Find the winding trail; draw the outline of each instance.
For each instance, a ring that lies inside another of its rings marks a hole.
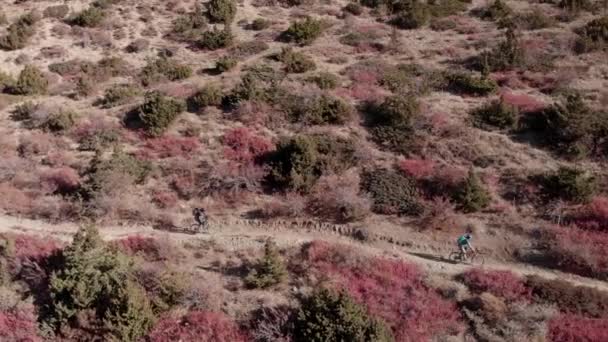
[[[198,234],[194,235],[155,229],[151,226],[133,225],[99,227],[100,233],[105,240],[118,239],[133,235],[139,235],[180,242],[199,240],[211,241],[229,250],[252,248],[260,248],[268,238],[272,237],[279,246],[293,246],[318,239],[338,242],[355,246],[367,254],[405,260],[418,264],[431,273],[456,275],[473,266],[465,264],[455,264],[448,261],[443,256],[419,251],[398,242],[390,241],[387,237],[376,236],[373,242],[364,244],[356,241],[342,230],[327,229],[333,225],[319,227],[315,227],[282,221],[278,223],[269,223],[251,220],[233,219],[210,221],[211,229],[210,234]],[[73,223],[53,223],[37,220],[26,219],[0,214],[0,233],[5,232],[28,234],[53,238],[66,242],[70,241],[79,226]],[[507,270],[523,276],[536,275],[549,279],[558,279],[566,281],[574,285],[591,287],[608,292],[608,282],[579,276],[554,270],[546,269],[526,264],[501,262],[486,257],[484,268],[495,270]]]

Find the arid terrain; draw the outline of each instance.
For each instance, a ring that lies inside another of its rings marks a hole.
[[[0,342],[65,341],[280,341],[397,341],[497,341],[608,342],[608,96],[608,2],[585,0],[510,1],[448,0],[347,1],[343,0],[4,0],[0,7]],[[453,261],[457,238],[468,232],[479,255],[470,261]],[[192,209],[202,207],[209,214],[209,232],[194,232]]]

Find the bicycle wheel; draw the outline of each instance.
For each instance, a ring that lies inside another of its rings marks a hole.
[[[461,254],[460,252],[451,252],[448,257],[448,260],[454,263],[458,263],[462,261]]]
[[[471,256],[470,261],[471,264],[474,265],[483,265],[485,261],[485,259],[483,255],[478,253],[475,253],[475,254]]]

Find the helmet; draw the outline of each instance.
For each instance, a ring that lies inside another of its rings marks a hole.
[[[472,237],[472,235],[468,233],[463,236],[468,240],[470,240]]]

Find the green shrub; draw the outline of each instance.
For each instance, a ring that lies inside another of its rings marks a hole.
[[[18,121],[26,121],[31,120],[33,115],[40,107],[40,105],[31,101],[27,101],[16,106],[11,115],[11,119]]]
[[[145,269],[136,272],[140,283],[144,287],[151,302],[153,311],[156,314],[168,311],[174,307],[180,304],[187,294],[188,288],[190,284],[189,280],[183,272],[174,271],[169,268],[156,272]]]
[[[162,57],[154,60],[149,60],[146,66],[140,71],[140,80],[144,86],[148,86],[166,79],[172,81],[182,80],[188,78],[192,75],[192,70],[190,66],[181,64],[171,59]]]
[[[224,56],[222,57],[216,61],[216,68],[215,68],[218,73],[222,73],[233,69],[237,66],[238,62],[235,58],[228,56]]]
[[[205,108],[209,106],[217,106],[221,105],[223,96],[222,92],[220,88],[214,85],[207,85],[201,89],[189,98],[187,102],[188,106],[188,110],[192,112],[200,112]]]
[[[308,56],[301,52],[295,51],[292,48],[288,47],[282,49],[280,53],[277,55],[277,59],[283,63],[285,67],[285,71],[288,73],[304,73],[316,69],[316,65],[312,59]]]
[[[212,30],[210,30],[203,33],[197,43],[200,48],[208,50],[216,50],[230,46],[233,43],[234,37],[228,28],[222,30],[215,28]]]
[[[215,22],[219,22],[223,23],[227,25],[231,23],[234,19],[236,15],[237,11],[237,6],[235,0],[210,0],[206,5],[207,10],[207,14],[211,21]]]
[[[368,117],[368,124],[370,127],[370,132],[376,142],[393,151],[404,152],[408,151],[415,133],[413,124],[420,111],[420,105],[417,99],[411,94],[389,96],[383,103],[378,106],[370,106],[367,111]]]
[[[419,194],[415,182],[411,179],[395,171],[384,169],[377,169],[363,172],[360,187],[362,191],[368,193],[372,200],[372,210],[377,213],[382,214],[416,215],[420,213],[422,208],[419,199]]]
[[[229,52],[232,57],[237,58],[245,58],[253,56],[258,54],[269,49],[269,45],[262,41],[252,40],[254,41],[244,42],[239,44],[231,48]]]
[[[576,15],[581,11],[592,11],[594,8],[594,3],[589,0],[561,0],[559,3],[559,7],[567,11],[568,13]]]
[[[480,16],[482,19],[490,21],[497,21],[505,18],[511,15],[513,11],[508,5],[501,0],[496,0],[490,5],[481,11]]]
[[[410,90],[415,87],[415,71],[409,70],[404,67],[388,67],[382,74],[380,81],[380,85],[388,89],[393,92],[401,92],[405,91]]]
[[[432,0],[427,2],[431,18],[441,18],[456,15],[466,10],[470,1],[450,0]]]
[[[317,74],[306,79],[308,80],[306,81],[316,84],[320,89],[325,90],[330,90],[335,88],[339,85],[340,79],[337,75],[329,72],[321,72]]]
[[[344,341],[361,342],[389,342],[393,340],[390,330],[381,322],[369,316],[364,306],[358,304],[343,291],[336,293],[326,289],[316,290],[310,297],[303,299],[294,324],[294,342]]]
[[[558,279],[546,279],[536,275],[526,277],[526,286],[532,290],[532,295],[535,301],[551,305],[555,305],[562,311],[567,312],[571,312],[590,317],[599,318],[605,317],[605,314],[608,309],[608,293],[594,287],[586,286],[576,286],[566,280]]]
[[[552,27],[556,25],[556,21],[554,18],[547,15],[539,9],[535,8],[534,10],[523,13],[519,13],[514,16],[512,20],[516,27],[520,29],[529,30],[537,30]]]
[[[45,9],[43,13],[44,18],[45,17],[50,18],[62,19],[66,17],[70,10],[69,6],[65,5],[53,5],[55,6],[50,6]]]
[[[481,54],[479,62],[480,66],[479,67],[484,71],[501,71],[510,70],[516,68],[524,67],[526,63],[526,58],[525,51],[520,41],[515,32],[512,28],[508,28],[505,35],[505,40],[503,41],[491,51]]]
[[[10,75],[0,71],[0,93],[4,92],[6,90],[10,90],[14,84],[15,82],[14,78]]]
[[[426,5],[420,2],[416,1],[411,1],[411,7],[407,10],[402,11],[396,14],[394,18],[391,20],[391,24],[401,29],[409,30],[412,29],[417,29],[423,26],[428,22],[430,18],[430,14],[429,9]]]
[[[576,52],[581,53],[597,50],[605,49],[608,45],[608,15],[600,18],[592,20],[583,27],[578,30],[579,37],[576,42],[575,48]]]
[[[343,11],[347,13],[357,16],[361,15],[363,12],[363,8],[359,3],[351,2],[344,6]]]
[[[74,17],[70,19],[70,24],[73,25],[85,27],[96,27],[101,24],[104,19],[106,14],[104,10],[98,7],[92,6],[74,15]]]
[[[518,112],[517,108],[504,102],[502,99],[487,103],[471,112],[472,119],[475,126],[482,128],[489,126],[501,129],[507,129],[514,128],[517,121]]]
[[[276,189],[292,190],[305,193],[309,191],[323,173],[328,171],[335,172],[341,172],[356,164],[355,150],[352,142],[348,140],[338,139],[328,136],[315,135],[311,136],[302,135],[280,141],[276,150],[266,161],[270,168],[267,180],[268,185]]]
[[[141,94],[141,90],[136,85],[130,84],[115,84],[106,89],[103,98],[99,101],[100,105],[106,108],[111,108],[117,106],[128,104],[131,100]]]
[[[177,118],[180,113],[186,109],[184,102],[164,96],[160,92],[154,91],[152,92],[148,92],[145,96],[145,100],[138,110],[140,120],[145,130],[150,134],[154,136],[158,136],[165,132],[172,122]]]
[[[308,17],[301,21],[297,21],[292,23],[283,35],[287,41],[294,42],[300,45],[309,45],[315,40],[322,34],[324,29],[324,23],[320,20],[315,19]]]
[[[185,14],[177,18],[173,23],[170,35],[173,39],[182,40],[193,40],[203,33],[207,26],[206,16],[201,7],[197,3],[193,12]]]
[[[23,95],[35,95],[44,94],[47,92],[48,84],[49,83],[47,79],[41,71],[35,66],[27,65],[21,71],[17,80],[15,84],[11,89],[14,94]]]
[[[498,88],[497,83],[493,80],[482,75],[480,76],[475,76],[469,73],[461,72],[452,72],[445,75],[446,90],[458,94],[462,94],[478,96],[485,96],[494,93]]]
[[[260,288],[264,289],[281,283],[287,278],[287,270],[285,264],[280,255],[276,244],[270,240],[265,243],[264,250],[264,255],[245,278],[245,284],[251,288]]]
[[[62,110],[52,114],[42,123],[41,128],[48,131],[55,132],[61,132],[66,131],[73,127],[77,120],[78,115],[71,111],[66,111]]]
[[[585,171],[577,169],[565,167],[561,167],[557,172],[545,174],[539,179],[544,194],[551,198],[559,198],[578,203],[583,203],[588,201],[597,190],[597,183],[594,177],[588,175]]]
[[[608,154],[608,146],[597,142],[604,141],[608,136],[608,112],[592,110],[585,102],[579,93],[566,94],[563,101],[532,115],[526,123],[527,127],[538,133],[545,143],[559,152],[573,157],[594,156],[602,156]]]
[[[93,151],[102,150],[106,148],[110,147],[116,144],[120,139],[121,133],[116,129],[109,128],[96,131],[91,134],[88,134],[81,138],[79,142],[79,149],[83,151]]]
[[[29,13],[22,16],[15,22],[8,27],[5,36],[0,37],[0,49],[9,50],[15,50],[24,48],[29,40],[35,33],[35,25],[37,21],[37,17],[32,13]]]
[[[333,124],[344,124],[351,117],[354,110],[349,104],[338,98],[328,95],[322,95],[318,97],[306,99],[298,96],[294,97],[291,104],[287,110],[292,120],[305,123],[310,125]]]
[[[250,29],[255,31],[259,31],[264,30],[270,27],[272,23],[268,20],[263,18],[255,18],[249,26]]]
[[[49,306],[50,314],[46,319],[46,323],[58,331],[63,327],[76,323],[80,314],[81,320],[85,312],[94,315],[99,322],[103,322],[104,328],[100,329],[100,333],[105,333],[105,339],[113,339],[123,341],[137,341],[144,335],[151,326],[154,318],[148,300],[141,289],[132,278],[131,269],[131,261],[123,255],[114,252],[105,245],[96,229],[91,227],[86,227],[79,230],[70,246],[66,247],[63,252],[64,263],[51,275],[49,283],[50,298],[51,302]]]
[[[85,199],[93,199],[108,194],[114,194],[125,189],[115,189],[114,184],[117,178],[128,180],[136,184],[140,184],[144,182],[152,170],[152,166],[149,162],[138,159],[121,151],[115,150],[109,158],[104,158],[102,154],[96,154],[95,158],[91,161],[89,168],[86,173],[87,178],[83,186],[83,194]]]
[[[484,187],[482,182],[474,171],[470,170],[467,177],[458,187],[452,196],[454,200],[458,205],[459,209],[467,213],[477,212],[485,208],[489,205],[491,198],[490,194]]]

